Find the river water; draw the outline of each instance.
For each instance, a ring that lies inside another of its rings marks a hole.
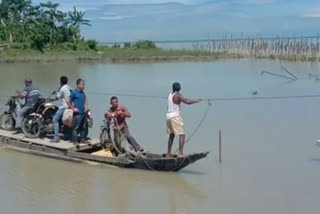
[[[133,214],[149,213],[156,214],[181,214],[208,213],[231,214],[285,214],[318,213],[320,193],[320,148],[315,146],[315,141],[320,135],[320,103],[318,98],[299,99],[234,101],[215,101],[201,127],[184,149],[186,153],[205,151],[211,152],[207,158],[196,163],[177,173],[164,173],[121,169],[98,165],[77,164],[0,149],[0,197],[1,213],[44,213],[49,214],[57,213],[84,214],[88,213]],[[213,62],[194,62],[135,64],[79,64],[71,63],[1,64],[0,95],[1,111],[5,110],[4,102],[14,91],[23,87],[23,79],[29,75],[45,96],[56,88],[60,75],[67,75],[73,84],[78,77],[86,80],[87,94],[95,122],[90,135],[94,137],[98,136],[103,114],[109,106],[110,94],[135,94],[147,96],[167,96],[174,81],[181,81],[183,94],[187,97],[201,98],[252,97],[319,94],[320,82],[311,77],[319,74],[320,63],[295,63],[260,60],[240,59],[242,60],[220,60]],[[167,143],[165,118],[166,108],[166,99],[154,98],[119,96],[120,102],[129,108],[133,116],[128,122],[132,133],[147,150],[162,153],[166,151]],[[183,115],[187,134],[191,134],[198,124],[208,106],[206,101],[192,106],[183,106]],[[294,82],[289,82],[285,79],[261,74],[262,70],[288,75],[280,69],[281,64],[300,79]],[[218,163],[218,131],[222,130],[223,164]],[[258,90],[258,95],[252,95],[252,91]]]

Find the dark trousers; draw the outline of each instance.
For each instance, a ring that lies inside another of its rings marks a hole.
[[[72,135],[72,139],[71,137],[72,142],[76,142],[85,140],[86,131],[84,127],[85,125],[85,120],[86,116],[83,112],[83,114],[79,113],[81,114],[75,114],[73,120]],[[78,134],[80,134],[80,138],[78,138]]]
[[[130,145],[132,145],[132,147],[133,147],[135,151],[137,151],[141,150],[141,147],[137,142],[131,135],[128,128],[126,127],[121,130],[124,136]]]

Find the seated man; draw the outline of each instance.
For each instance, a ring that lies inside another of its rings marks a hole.
[[[16,122],[17,133],[20,133],[21,131],[21,124],[23,120],[26,115],[25,115],[33,106],[38,101],[40,97],[40,93],[39,89],[32,84],[32,79],[30,78],[26,78],[25,81],[25,87],[23,91],[22,92],[18,91],[17,92],[19,98],[21,99],[25,99],[25,103],[21,109],[17,112],[17,118]]]
[[[133,137],[130,134],[127,123],[126,122],[126,118],[130,118],[132,116],[131,115],[127,108],[119,105],[119,102],[117,97],[112,97],[110,100],[111,108],[105,114],[105,118],[111,119],[109,118],[114,118],[116,119],[118,124],[118,128],[122,133],[127,140],[129,144],[133,147],[135,151],[139,151],[142,152],[143,150]]]

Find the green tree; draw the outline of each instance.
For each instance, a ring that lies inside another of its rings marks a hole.
[[[143,40],[136,42],[134,45],[135,48],[140,49],[151,49],[156,48],[156,46],[154,42],[149,40]]]
[[[27,47],[29,46],[42,50],[47,47],[51,48],[59,44],[65,43],[72,44],[72,49],[77,49],[78,44],[81,39],[80,28],[83,25],[91,26],[89,20],[84,19],[85,13],[80,11],[75,8],[72,11],[65,13],[59,10],[59,4],[50,1],[36,5],[32,4],[30,0],[0,0],[0,41],[19,43],[11,46],[14,47]],[[87,44],[87,46],[94,48],[96,44],[91,41],[83,44]]]
[[[28,16],[28,11],[33,7],[30,0],[4,0],[1,2],[0,9],[0,16],[2,19],[2,26],[5,26],[6,35],[7,37],[7,41],[12,42],[24,42],[26,34],[25,29],[25,21]]]
[[[44,7],[44,13],[46,17],[46,21],[50,29],[50,40],[49,42],[51,46],[54,45],[56,45],[57,41],[58,26],[57,25],[62,23],[65,21],[64,19],[66,15],[61,11],[58,10],[59,4],[57,3],[53,3],[50,1],[49,1],[45,3],[40,3],[40,5],[43,9]]]
[[[72,24],[70,25],[74,27],[77,29],[78,37],[80,34],[80,29],[81,25],[84,25],[91,26],[90,21],[91,20],[84,19],[84,17],[86,13],[81,11],[78,11],[75,6],[73,10],[73,11],[68,13],[69,17],[68,21]]]

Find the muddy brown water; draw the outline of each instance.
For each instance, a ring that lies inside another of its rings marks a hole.
[[[73,213],[77,214],[96,213],[113,213],[192,214],[196,213],[243,214],[285,214],[318,213],[320,192],[320,148],[315,146],[315,141],[320,135],[320,99],[314,98],[300,99],[235,101],[214,102],[207,117],[199,130],[185,148],[186,153],[205,151],[211,152],[207,158],[196,163],[177,173],[163,173],[121,169],[99,165],[90,165],[73,163],[46,158],[0,149],[0,197],[1,213]],[[309,75],[314,76],[319,74],[320,63],[296,63],[243,59],[241,60],[221,60],[213,62],[195,62],[147,64],[85,64],[63,63],[13,64],[1,64],[0,95],[1,112],[5,110],[4,102],[15,90],[23,88],[23,78],[30,75],[45,97],[57,87],[59,75],[67,75],[73,84],[78,77],[86,79],[87,93],[95,122],[90,134],[93,138],[98,136],[103,114],[109,105],[110,94],[131,94],[167,96],[174,81],[181,81],[182,91],[186,97],[206,98],[272,96],[319,94],[320,83]],[[132,133],[147,150],[162,153],[166,151],[167,141],[165,122],[166,100],[159,98],[146,98],[119,96],[120,102],[128,107],[133,116],[128,122]],[[207,107],[207,102],[191,106],[184,106],[182,110],[187,134],[191,134],[197,125]],[[289,83],[284,79],[271,76],[261,76],[261,71],[266,70],[286,75],[280,68],[281,64],[300,78],[295,82]],[[223,140],[223,164],[218,163],[218,130],[222,130]],[[258,90],[258,95],[251,95],[254,90]]]

